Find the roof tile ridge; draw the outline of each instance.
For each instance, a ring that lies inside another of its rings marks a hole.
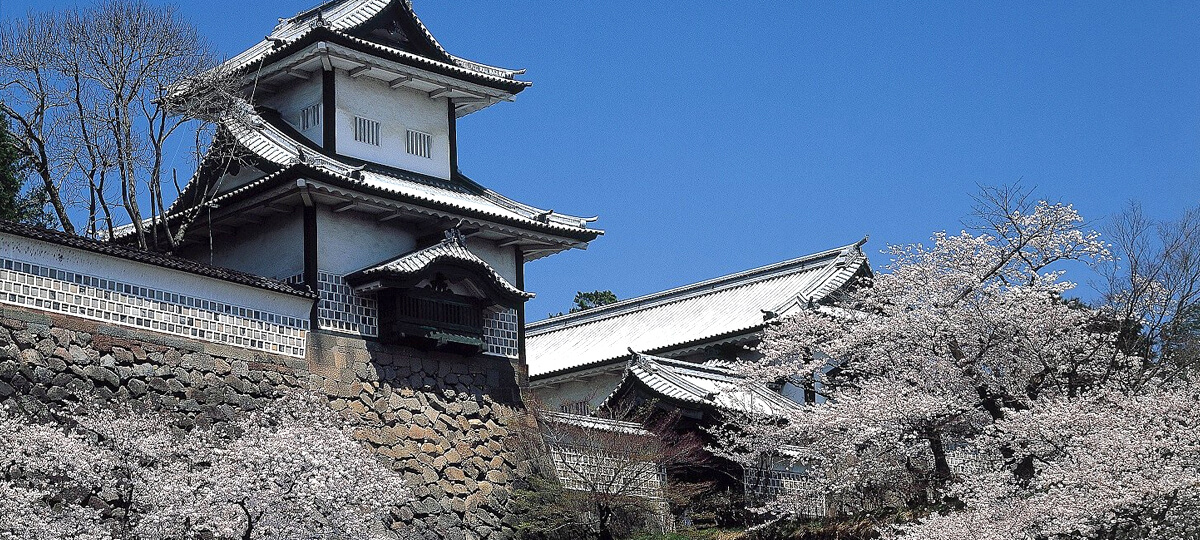
[[[290,156],[287,162],[280,164],[285,166],[301,164],[325,170],[335,174],[348,177],[350,173],[361,168],[352,165],[327,154],[321,149],[303,139],[294,137],[278,124],[262,114],[255,108],[251,106],[245,128],[259,134],[265,139]],[[260,157],[270,160],[263,155],[255,153]]]
[[[428,57],[388,45],[369,40],[349,34],[339,29],[320,27],[328,31],[346,39],[362,44],[371,46],[382,50],[428,63],[447,67],[453,69],[499,80],[508,83],[514,83],[526,86],[531,86],[532,82],[494,74],[463,66],[456,63],[444,61],[440,59]],[[290,43],[296,41],[307,35],[308,31],[286,42]]]
[[[594,221],[598,217],[586,217],[560,213],[553,210],[544,209],[510,198],[475,181],[460,171],[455,169],[452,177],[465,183],[469,186],[479,190],[481,196],[501,206],[506,206],[510,210],[528,213],[531,220],[543,215],[547,221],[553,219],[565,226],[573,226],[579,228],[587,228],[585,224]],[[588,229],[594,231],[598,229]]]
[[[272,32],[272,37],[282,27],[289,25],[298,25],[314,20],[313,16],[317,16],[315,20],[330,28],[353,28],[360,25],[368,19],[379,13],[392,2],[386,1],[380,4],[375,0],[329,0],[298,13],[290,18],[280,19],[280,23]],[[352,13],[365,6],[369,6],[372,4],[378,4],[378,9],[363,21],[356,24],[339,26],[338,23]],[[346,10],[347,5],[356,4],[355,8]]]
[[[447,257],[465,259],[474,264],[480,265],[498,281],[502,287],[514,293],[532,298],[534,294],[516,287],[487,262],[466,247],[464,240],[461,235],[453,235],[434,244],[370,265],[351,273],[355,274],[364,273],[384,267],[388,267],[396,264],[403,260],[429,256],[433,254],[422,266],[427,266]]]
[[[669,350],[678,347],[702,342],[712,339],[739,335],[763,327],[765,323],[758,323],[728,331],[712,334],[706,334],[698,338],[668,343],[648,350]],[[535,377],[556,376],[576,370],[592,368],[614,363],[622,358],[629,357],[628,352],[608,357],[590,361],[580,364],[553,370],[537,374]]]
[[[525,73],[525,69],[512,69],[495,66],[463,58],[449,53],[436,38],[416,13],[411,0],[398,0],[411,17],[413,21],[434,48],[438,52],[450,61],[451,65],[455,65],[461,68],[483,74],[506,79],[515,80],[515,75]]]
[[[545,327],[544,333],[564,327],[587,324],[610,317],[661,305],[665,305],[720,291],[729,290],[749,285],[784,274],[805,270],[808,265],[822,259],[841,254],[847,250],[856,248],[857,243],[828,250],[714,278],[589,309],[532,322],[527,324],[527,331],[532,330],[537,331]]]
[[[4,220],[0,220],[0,232],[67,246],[73,248],[150,265],[188,272],[194,274],[218,279],[222,279],[218,274],[224,274],[236,279],[224,279],[228,281],[313,298],[316,294],[310,290],[299,288],[292,284],[282,280],[234,269],[196,261],[172,254],[136,248],[129,245],[97,239],[61,231]]]
[[[678,369],[687,370],[689,376],[710,380],[722,384],[729,385],[735,387],[745,382],[746,377],[731,370],[689,362],[658,357],[661,363]],[[677,373],[676,376],[683,376]]]
[[[832,270],[825,277],[810,285],[797,294],[785,300],[770,310],[772,318],[788,314],[789,310],[802,305],[810,305],[815,301],[819,301],[838,288],[846,284],[868,259],[861,250],[847,250],[854,253],[847,262],[843,262],[841,257],[831,266]]]
[[[678,374],[672,371],[672,365],[660,361],[662,358],[635,352],[638,364],[641,368],[649,374],[659,377],[687,392],[697,395],[708,396],[709,392],[688,381]]]
[[[512,79],[517,75],[524,74],[527,70],[523,68],[519,69],[506,68],[502,67],[475,61],[451,54],[447,54],[458,66],[468,69],[485,73],[491,71],[496,73],[490,73],[491,75]]]

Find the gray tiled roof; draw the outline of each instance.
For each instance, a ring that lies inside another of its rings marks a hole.
[[[558,422],[582,428],[632,435],[649,436],[654,434],[643,428],[641,424],[591,416],[587,416],[555,411],[542,411],[541,413],[547,421]]]
[[[6,233],[100,254],[190,273],[277,292],[310,298],[315,298],[316,294],[306,288],[302,288],[280,281],[239,271],[209,265],[178,257],[138,249],[114,243],[101,241],[69,234],[59,231],[46,229],[0,220],[0,233]]]
[[[606,398],[603,406],[616,399],[629,383],[636,380],[658,396],[672,400],[721,410],[760,414],[781,415],[796,411],[802,406],[764,385],[747,381],[745,377],[730,369],[714,365],[698,364],[668,359],[634,352],[629,360],[622,382],[614,392]]]
[[[305,11],[291,18],[283,19],[265,39],[227,61],[225,67],[236,70],[243,69],[265,58],[275,51],[290,44],[301,41],[311,33],[322,29],[342,36],[356,43],[396,57],[400,57],[467,75],[508,85],[529,86],[528,82],[515,80],[515,76],[524,71],[495,67],[463,59],[449,54],[433,36],[413,11],[411,2],[407,0],[334,0]],[[348,33],[389,8],[397,8],[416,25],[425,40],[433,50],[432,58],[419,55],[352,36]]]
[[[379,277],[401,275],[416,275],[437,262],[453,261],[474,266],[484,270],[496,286],[513,296],[528,299],[535,296],[512,285],[491,266],[466,248],[460,238],[449,238],[432,246],[417,250],[388,261],[362,269],[347,276],[348,281],[364,281]]]
[[[289,134],[282,128],[245,104],[245,110],[222,124],[240,145],[264,161],[276,171],[220,194],[206,203],[219,204],[286,177],[296,170],[316,170],[349,185],[372,191],[383,197],[394,198],[423,205],[428,204],[488,220],[496,220],[531,229],[588,240],[602,234],[602,230],[588,228],[586,224],[594,219],[563,214],[541,209],[515,201],[481,185],[456,172],[451,181],[399,169],[363,164],[352,164],[324,154],[310,144]],[[198,172],[167,211],[169,216],[176,216],[200,199],[197,191],[211,188],[202,182]],[[127,225],[114,229],[114,235],[120,239],[133,233],[133,226]]]
[[[811,302],[819,302],[849,281],[868,261],[857,243],[779,263],[617,303],[528,324],[526,341],[530,377],[544,376],[571,369],[619,362],[627,357],[627,349],[656,352],[720,337],[755,331],[764,325],[764,310],[783,316]]]

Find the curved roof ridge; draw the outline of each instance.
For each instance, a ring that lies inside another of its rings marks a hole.
[[[728,369],[701,366],[697,364],[650,355],[631,350],[631,356],[619,384],[601,403],[600,408],[610,407],[615,399],[624,391],[632,377],[657,394],[668,398],[726,410],[776,415],[801,407],[798,403],[771,389],[760,385],[746,385],[746,377]],[[724,386],[714,386],[711,390],[691,381],[689,377],[699,380],[707,379]],[[719,377],[707,377],[703,375],[719,375]]]
[[[366,280],[372,276],[397,274],[404,275],[414,275],[434,264],[447,259],[466,263],[483,268],[494,284],[509,295],[526,299],[534,298],[534,294],[523,290],[513,285],[488,263],[467,249],[461,235],[456,234],[434,245],[419,249],[384,262],[371,265],[348,275],[347,280]]]
[[[592,217],[583,217],[559,213],[553,210],[542,209],[510,198],[478,183],[459,171],[455,171],[454,177],[466,183],[470,186],[479,189],[482,195],[498,205],[519,213],[527,213],[531,217],[546,216],[542,218],[548,223],[552,221],[560,225],[574,227],[585,228],[587,223],[597,219]]]
[[[509,69],[473,61],[452,55],[442,46],[416,14],[410,0],[332,0],[303,11],[289,18],[281,18],[278,23],[264,39],[226,61],[224,65],[233,70],[242,69],[272,53],[277,48],[300,40],[316,29],[322,28],[345,37],[386,49],[393,52],[419,58],[476,74],[529,85],[529,81],[517,81],[514,76],[524,73],[524,69]],[[359,38],[345,32],[357,28],[386,10],[389,6],[398,5],[421,33],[422,37],[433,50],[435,58],[430,58]]]
[[[616,302],[582,311],[527,323],[527,335],[531,335],[554,330],[562,327],[580,325],[612,316],[653,306],[662,305],[687,299],[695,296],[748,285],[783,274],[808,269],[818,261],[832,257],[831,264],[838,262],[837,256],[859,248],[865,240],[832,249],[713,278],[699,282]]]

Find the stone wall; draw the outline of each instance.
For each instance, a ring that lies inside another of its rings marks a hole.
[[[330,405],[356,425],[355,436],[370,445],[386,463],[403,472],[416,500],[395,512],[399,525],[425,538],[510,539],[516,516],[507,511],[510,481],[529,470],[516,451],[517,432],[530,420],[522,409],[514,364],[498,357],[463,358],[314,332],[310,333],[307,359],[292,358],[109,325],[74,317],[3,306],[0,310],[0,404],[19,404],[31,412],[77,401],[84,397],[125,400],[135,406],[174,411],[183,426],[207,426],[233,418],[241,411],[257,408],[284,392],[302,387],[328,395]]]

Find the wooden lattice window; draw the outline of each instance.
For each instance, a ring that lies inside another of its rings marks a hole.
[[[406,143],[406,150],[408,154],[426,158],[431,158],[432,137],[430,134],[413,130],[407,130]]]
[[[300,110],[300,128],[302,132],[321,125],[322,111],[322,103],[315,103]]]
[[[354,116],[354,140],[363,143],[375,146],[381,146],[380,127],[380,122],[362,117]]]

